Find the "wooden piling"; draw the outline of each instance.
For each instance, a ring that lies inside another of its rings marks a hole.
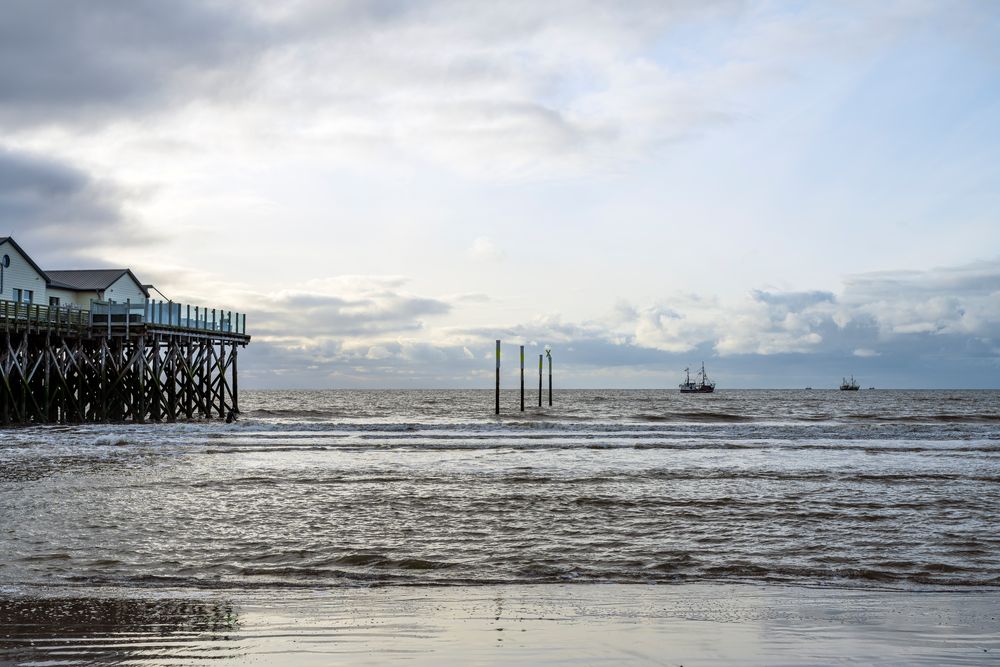
[[[495,414],[500,415],[500,369],[501,347],[501,342],[498,338],[496,341],[496,379],[495,402]]]
[[[543,382],[543,356],[541,353],[539,356],[538,373],[538,407],[541,408],[542,406]]]
[[[522,344],[520,347],[520,411],[523,412],[525,408],[524,393],[524,347]]]
[[[222,326],[217,313],[212,333],[180,322],[181,307],[174,313],[172,302],[143,302],[143,318],[132,319],[130,299],[117,304],[95,302],[90,311],[0,302],[0,425],[50,423],[172,421],[183,416],[191,417],[196,405],[202,415],[223,417],[238,410],[237,349],[249,343],[249,337],[232,331],[225,312],[226,326]]]
[[[238,358],[237,353],[237,348],[236,344],[232,344],[232,362],[231,366],[232,380],[232,409],[238,415],[240,412],[238,400],[238,371],[237,362]],[[237,314],[237,321],[239,320],[239,316]]]
[[[546,354],[548,361],[548,405],[551,407],[553,404],[553,388],[552,375],[552,361],[551,350],[546,350]]]

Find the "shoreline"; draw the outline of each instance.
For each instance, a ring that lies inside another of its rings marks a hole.
[[[211,658],[214,664],[239,665],[265,662],[296,666],[331,664],[483,665],[492,664],[694,665],[813,664],[977,664],[1000,662],[1000,591],[894,591],[773,585],[699,583],[667,585],[574,583],[465,586],[390,586],[304,590],[243,591],[100,589],[46,590],[44,595],[0,593],[0,664],[16,665],[53,660],[105,663],[128,658],[133,665],[192,664]]]

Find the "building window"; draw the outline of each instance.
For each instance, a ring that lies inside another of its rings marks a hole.
[[[60,305],[60,297],[53,296],[49,296],[49,306],[52,307],[59,307]]]
[[[13,301],[20,303],[33,303],[33,290],[26,290],[19,288],[13,288]]]

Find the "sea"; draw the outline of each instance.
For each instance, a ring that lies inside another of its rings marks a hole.
[[[36,594],[71,596],[77,591],[126,591],[130,599],[162,589],[202,592],[344,589],[354,587],[538,584],[675,584],[717,582],[910,591],[998,591],[1000,585],[1000,391],[785,390],[722,390],[710,395],[682,395],[675,391],[557,390],[551,407],[531,390],[522,412],[518,393],[505,391],[496,417],[492,391],[344,391],[244,391],[238,422],[202,421],[169,424],[57,425],[7,429],[0,433],[0,595],[13,600]]]

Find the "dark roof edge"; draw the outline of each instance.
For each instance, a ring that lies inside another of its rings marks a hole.
[[[36,272],[40,274],[47,284],[51,283],[51,280],[46,272],[39,267],[34,261],[17,243],[12,237],[8,236],[3,238],[0,241],[0,245],[2,245],[9,242],[32,267]]]
[[[80,292],[95,291],[103,291],[119,280],[124,275],[129,275],[134,282],[139,288],[146,298],[149,298],[149,291],[146,285],[144,285],[128,267],[123,269],[80,269],[54,270],[54,272],[61,273],[101,271],[118,271],[114,278],[109,281],[103,288],[82,288],[66,284],[58,280],[47,279],[49,284],[58,289]]]
[[[149,291],[146,286],[141,282],[129,268],[124,269],[132,279],[135,284],[139,286],[140,290],[145,296],[148,300],[149,296]]]
[[[75,273],[99,271],[117,271],[116,280],[122,276],[128,269],[124,268],[106,268],[104,269],[98,268],[96,269],[52,269],[49,271],[56,273]]]
[[[24,251],[10,235],[6,237],[0,237],[0,247],[5,243],[9,243],[29,264],[45,281],[47,286],[59,281],[53,281],[49,275],[36,264],[29,254]],[[109,286],[118,280],[127,273],[145,296],[149,299],[149,291],[146,285],[141,282],[129,268],[125,268],[107,285]],[[90,291],[60,285],[55,288],[75,291]],[[68,271],[87,271],[88,269],[65,270]]]

